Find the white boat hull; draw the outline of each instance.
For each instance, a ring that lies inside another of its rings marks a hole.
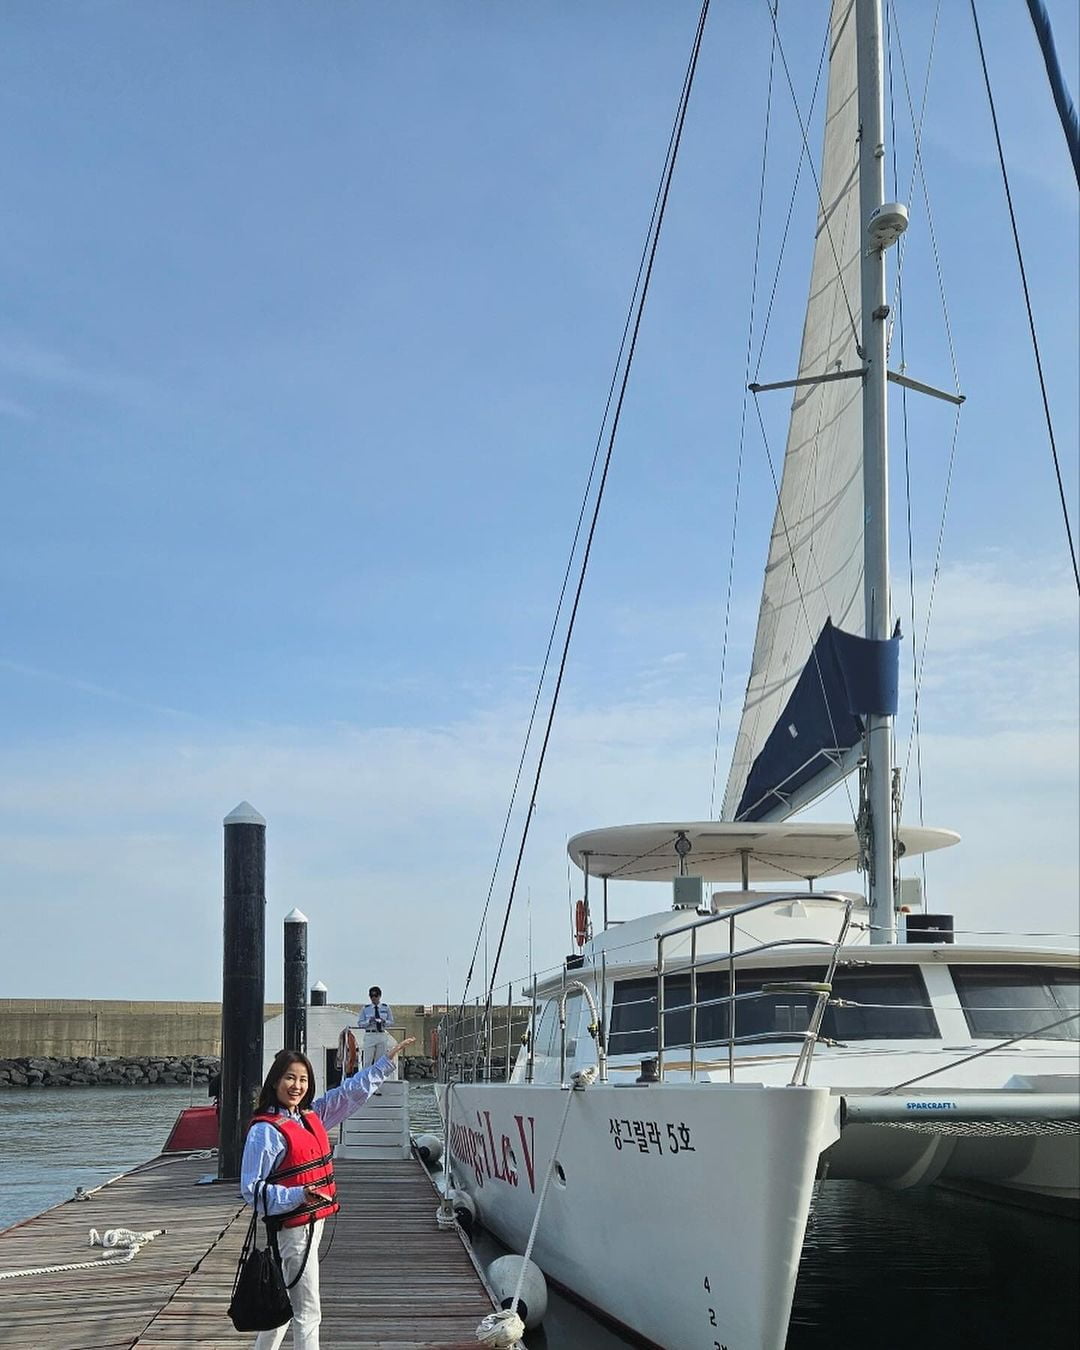
[[[554,1164],[531,1256],[547,1274],[587,1302],[666,1350],[783,1350],[800,1255],[819,1156],[839,1135],[838,1101],[827,1090],[753,1085],[594,1086],[572,1093],[557,1086],[462,1084],[453,1087],[449,1127],[454,1183],[472,1195],[482,1222],[518,1253],[525,1249],[549,1165]]]

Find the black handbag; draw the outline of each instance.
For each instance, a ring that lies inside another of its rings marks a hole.
[[[287,1287],[283,1277],[281,1259],[276,1240],[276,1230],[268,1216],[265,1186],[263,1184],[263,1208],[268,1230],[268,1243],[261,1249],[257,1246],[258,1205],[258,1189],[256,1193],[252,1219],[241,1252],[228,1311],[228,1315],[236,1330],[242,1332],[270,1330],[282,1326],[292,1318],[293,1310],[287,1291],[297,1283],[305,1268],[310,1250],[312,1231],[309,1225],[308,1245],[302,1265],[295,1279]]]

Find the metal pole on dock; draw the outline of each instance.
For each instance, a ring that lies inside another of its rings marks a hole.
[[[266,821],[246,800],[224,819],[224,913],[221,1086],[218,1180],[239,1178],[244,1134],[257,1100],[263,1077],[263,1062]]]
[[[284,918],[284,1047],[306,1054],[307,947],[308,919],[297,907]]]

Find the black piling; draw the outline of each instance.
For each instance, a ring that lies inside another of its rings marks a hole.
[[[320,981],[310,989],[310,1006],[326,1006],[327,1002],[327,987]]]
[[[293,909],[284,919],[284,1047],[306,1054],[307,943],[308,919],[299,909]]]
[[[238,1179],[247,1124],[256,1106],[263,1075],[266,821],[248,802],[243,802],[224,820],[224,931],[223,954],[222,1053],[218,1179]]]

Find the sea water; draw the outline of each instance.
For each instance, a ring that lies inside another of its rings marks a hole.
[[[28,1089],[12,1088],[0,1093],[0,1230],[72,1197],[77,1186],[92,1189],[159,1153],[180,1111],[190,1104],[207,1105],[205,1084],[190,1088],[149,1086]]]
[[[1071,1350],[1080,1340],[1080,1225],[1069,1219],[1033,1213],[941,1190],[890,1192],[842,1181],[818,1187],[800,1267],[787,1350],[952,1350],[959,1344],[981,1350]],[[92,1188],[158,1153],[180,1109],[207,1099],[184,1087],[5,1090],[0,1097],[0,1229],[71,1197],[77,1187]],[[545,1330],[529,1336],[529,1350],[616,1350],[634,1345],[553,1292]],[[432,1085],[414,1083],[410,1095],[414,1132],[439,1132]],[[738,1217],[718,1218],[727,1239],[738,1241]],[[482,1239],[477,1252],[485,1262],[499,1253],[491,1239]]]

